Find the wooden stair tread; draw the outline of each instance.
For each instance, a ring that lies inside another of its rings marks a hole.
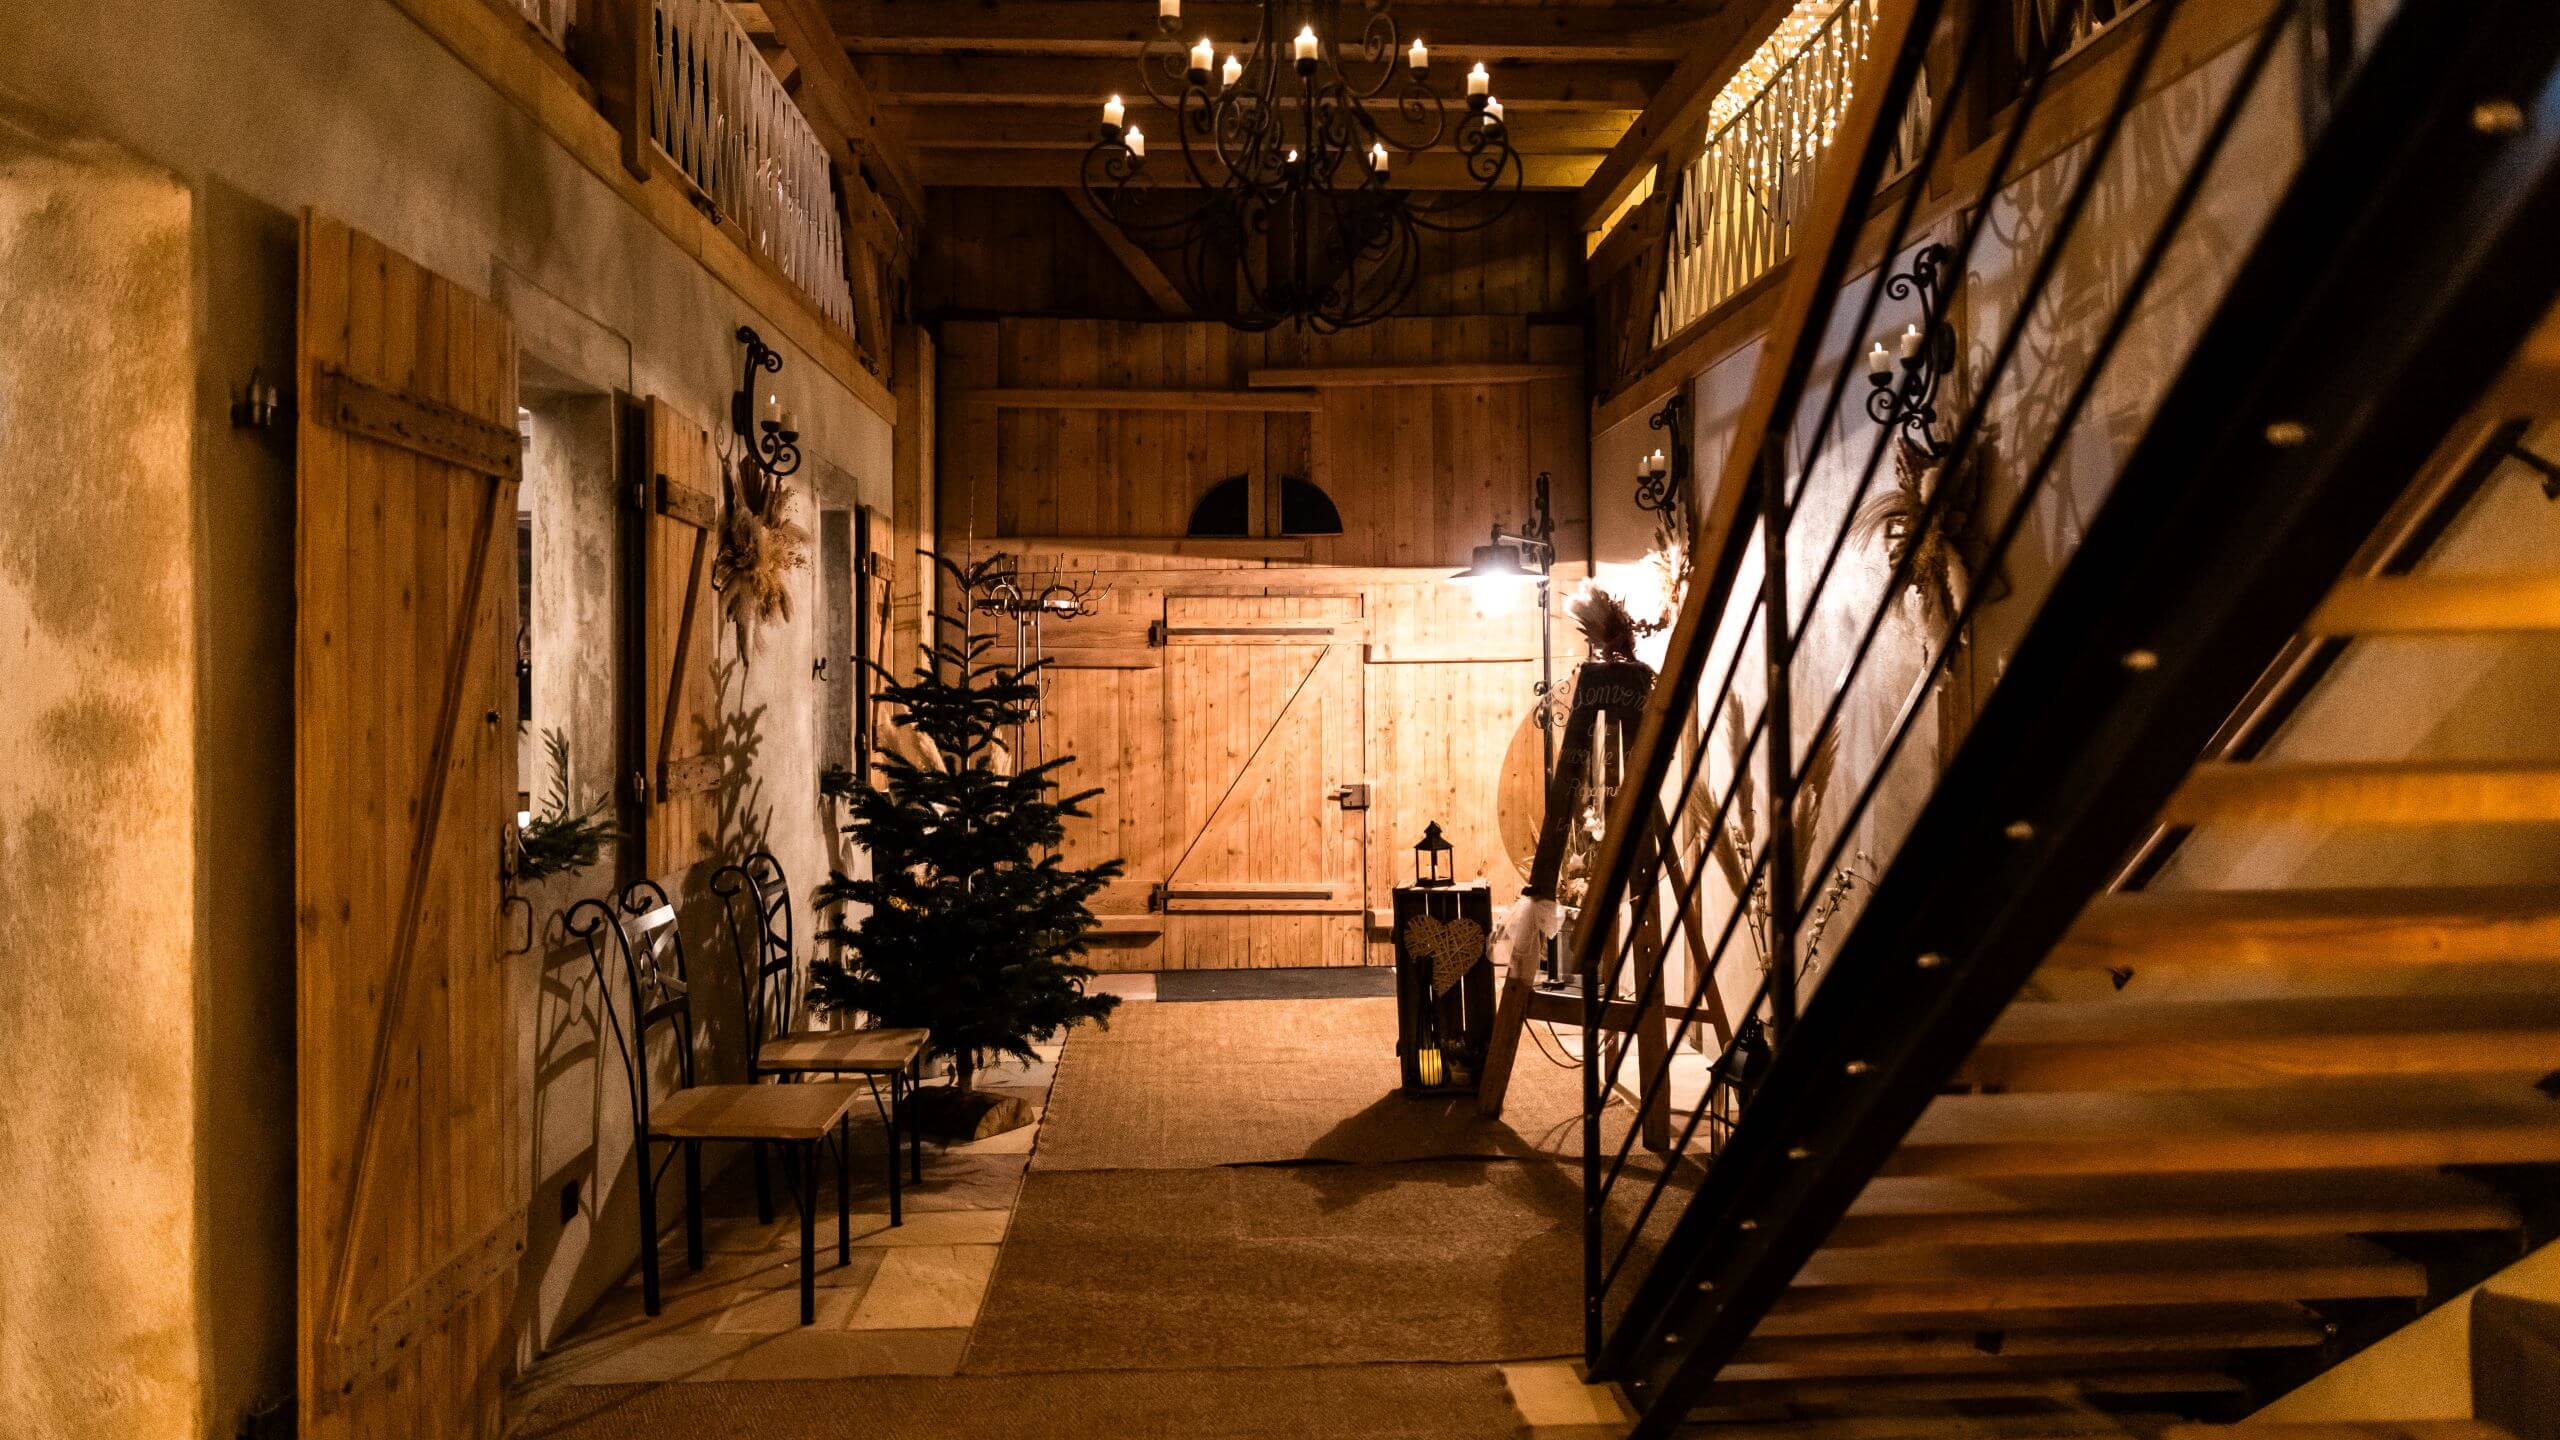
[[[808,1141],[824,1138],[866,1092],[859,1086],[848,1084],[697,1085],[652,1101],[649,1118],[651,1133],[661,1138]]]
[[[2515,1440],[2509,1431],[2484,1421],[2458,1419],[2386,1422],[2245,1422],[2228,1425],[2189,1423],[2171,1425],[2161,1432],[2160,1440]]]
[[[2379,1037],[2560,1029],[2560,993],[2547,988],[2514,988],[2470,985],[2448,993],[2394,996],[2386,1005],[2360,995],[2292,995],[2262,999],[2154,1001],[2131,989],[2090,1000],[2017,1000],[2008,1005],[1984,1039],[1985,1046],[2041,1047],[2158,1041]]]
[[[2300,1270],[2399,1265],[2407,1262],[2371,1242],[2344,1236],[2277,1238],[2248,1242],[2148,1242],[2027,1247],[1941,1247],[1824,1249],[1811,1256],[1792,1282],[1795,1290],[1841,1287],[1922,1286],[2067,1275],[2093,1277],[2272,1269]]]
[[[2438,574],[2352,577],[2341,582],[2315,611],[2306,628],[2308,634],[2322,636],[2522,633],[2560,630],[2560,573],[2518,573],[2514,574]]]
[[[2560,887],[2328,889],[2111,893],[2095,898],[2046,962],[2048,967],[2112,969],[2149,966],[2256,966],[2310,968],[2488,964],[2560,961]]]
[[[2533,762],[2418,763],[2414,762],[2305,764],[2209,762],[2197,765],[2163,808],[2162,825],[2273,824],[2340,826],[2392,826],[2446,824],[2530,824],[2560,822],[2560,764]]]
[[[1768,1314],[1754,1329],[1754,1338],[1791,1338],[1943,1332],[1969,1334],[1995,1330],[2012,1337],[2027,1334],[2053,1336],[2083,1331],[2145,1327],[2236,1328],[2322,1322],[2320,1316],[2298,1301],[2289,1299],[2247,1301],[2219,1298],[2207,1301],[2154,1304],[2077,1303],[2065,1306],[2006,1307],[1998,1310],[1956,1308],[1875,1313],[1839,1310]]]

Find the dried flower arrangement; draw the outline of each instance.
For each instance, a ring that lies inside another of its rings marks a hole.
[[[742,462],[724,488],[728,492],[711,579],[739,636],[741,655],[751,654],[754,631],[775,620],[788,621],[792,611],[789,577],[809,564],[810,535],[806,528],[790,517],[795,495],[787,485]]]
[[[1860,543],[1882,542],[1886,563],[1899,569],[1908,560],[1906,590],[1931,641],[1945,635],[1966,605],[1986,558],[1987,547],[1979,528],[1985,462],[1997,437],[1995,427],[1987,427],[1967,460],[1949,481],[1944,460],[1933,458],[1907,435],[1895,439],[1895,485],[1871,496],[1857,509],[1850,537]],[[1994,576],[1992,597],[1997,599],[2000,585]],[[1941,501],[1939,487],[1952,484]]]
[[[1741,700],[1728,694],[1722,719],[1734,795],[1720,831],[1712,825],[1720,801],[1704,782],[1691,789],[1682,817],[1691,849],[1703,841],[1734,894],[1743,898],[1750,935],[1763,973],[1770,969],[1773,938],[1771,927],[1772,892],[1765,866],[1755,875],[1760,846],[1758,797]],[[1799,874],[1813,859],[1819,840],[1823,803],[1838,755],[1837,721],[1824,727],[1805,757],[1790,816],[1793,857]],[[1869,880],[1870,857],[1859,851],[1825,878],[1821,892],[1798,935],[1800,949],[1799,978],[1811,975],[1818,965],[1827,928],[1844,907],[1849,893]]]

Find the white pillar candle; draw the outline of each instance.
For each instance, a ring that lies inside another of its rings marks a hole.
[[[1123,142],[1133,157],[1143,159],[1146,152],[1145,147],[1146,143],[1142,130],[1135,126],[1131,126],[1124,133]]]
[[[1311,24],[1303,26],[1293,43],[1294,60],[1302,63],[1314,61],[1317,57],[1318,41]]]
[[[1214,61],[1214,51],[1211,41],[1204,36],[1191,48],[1189,69],[1193,74],[1205,76],[1211,69]]]
[[[795,434],[799,433],[799,427],[795,411],[786,410],[781,413],[780,422],[782,430]]]
[[[1416,71],[1426,70],[1429,62],[1429,53],[1424,41],[1417,37],[1411,44],[1408,54],[1408,61],[1410,68]]]
[[[1391,161],[1387,148],[1380,142],[1373,142],[1370,152],[1371,169],[1381,177],[1389,173]]]
[[[1159,0],[1159,16],[1161,20],[1172,21],[1179,21],[1181,8],[1179,0]]]
[[[1923,337],[1915,323],[1907,327],[1899,342],[1899,352],[1902,358],[1909,359],[1918,357],[1923,347]]]
[[[1501,122],[1503,117],[1503,108],[1501,102],[1496,98],[1488,97],[1483,112],[1490,121]]]
[[[1881,379],[1889,376],[1893,368],[1893,359],[1879,341],[1874,344],[1867,356],[1867,367],[1872,376]]]
[[[1125,107],[1121,97],[1115,93],[1107,99],[1102,108],[1102,124],[1115,130],[1123,126],[1125,115]]]
[[[1469,73],[1467,79],[1467,92],[1469,96],[1484,96],[1489,94],[1490,79],[1488,70],[1483,62],[1477,62]]]
[[[1239,84],[1243,75],[1243,66],[1239,58],[1231,54],[1225,60],[1222,72],[1223,87],[1231,89]]]

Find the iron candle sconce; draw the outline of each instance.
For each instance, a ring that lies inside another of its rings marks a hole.
[[[1635,498],[1638,510],[1667,515],[1685,503],[1689,465],[1689,402],[1685,391],[1675,391],[1649,419],[1649,429],[1666,434],[1666,441],[1639,462]]]
[[[1871,419],[1889,430],[1898,430],[1928,460],[1943,459],[1943,448],[1934,433],[1937,420],[1936,402],[1942,380],[1956,360],[1956,337],[1944,314],[1944,268],[1952,256],[1948,246],[1934,242],[1914,252],[1909,270],[1891,275],[1884,281],[1886,295],[1894,300],[1918,300],[1922,317],[1905,331],[1891,351],[1880,339],[1866,355],[1871,389],[1865,406]]]
[[[741,383],[731,400],[731,429],[740,441],[752,473],[762,478],[763,488],[796,472],[802,461],[798,433],[793,417],[778,410],[774,415],[759,419],[755,401],[756,379],[759,372],[778,374],[784,366],[782,356],[764,342],[752,326],[741,326],[735,334],[746,349]],[[750,504],[762,510],[762,496],[749,496]]]

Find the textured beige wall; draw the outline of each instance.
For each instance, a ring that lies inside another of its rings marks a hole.
[[[174,1071],[154,1122],[209,1137],[199,1165],[179,1146],[153,1151],[182,1178],[150,1189],[153,1203],[193,1204],[193,1247],[151,1244],[149,1265],[89,1274],[91,1310],[142,1317],[163,1284],[194,1306],[167,1341],[187,1353],[192,1415],[112,1418],[80,1375],[106,1348],[26,1349],[20,1274],[38,1247],[0,1256],[0,1434],[49,1433],[9,1423],[19,1415],[82,1417],[102,1436],[234,1435],[243,1409],[292,1390],[292,1019],[290,726],[292,479],[290,445],[229,429],[224,408],[254,362],[271,378],[291,373],[295,215],[316,205],[498,302],[516,321],[528,357],[583,394],[655,393],[714,423],[737,376],[733,331],[760,318],[387,0],[101,0],[13,9],[0,50],[0,112],[119,145],[178,177],[177,257],[198,279],[155,333],[163,368],[153,393],[193,435],[194,473],[147,516],[175,527],[178,550],[151,570],[178,598],[147,613],[195,675],[195,692],[150,688],[151,739],[174,726],[167,767],[93,761],[147,792],[124,805],[114,846],[136,845],[149,805],[180,806],[178,867],[153,862],[169,964],[141,967],[115,919],[66,929],[112,984],[107,1000],[130,1022],[141,1002],[136,972],[186,998],[154,1059],[195,1054],[195,1077]],[[555,1336],[637,1253],[624,1095],[594,1082],[594,997],[580,956],[512,960],[525,1067],[557,1059],[534,1092],[533,1249],[524,1286],[527,1351]],[[728,811],[734,833],[767,839],[805,891],[823,875],[832,835],[815,791],[814,575],[799,622],[764,635],[752,665],[731,667],[738,756],[751,772]],[[841,476],[825,503],[890,504],[890,428],[788,345],[784,386],[808,433],[812,475]],[[0,778],[0,919],[14,920],[36,850],[80,853],[109,842],[51,819],[25,778]],[[32,1186],[36,1167],[0,1178],[0,1213],[16,1217],[21,1184],[72,1225],[140,1235],[122,1190]],[[0,1095],[8,1152],[73,1145],[61,1117]],[[14,620],[18,589],[0,588],[0,677],[24,695],[22,648],[57,641]],[[715,983],[706,997],[714,1074],[736,1063],[731,989]],[[25,966],[0,964],[0,1040],[54,1015],[22,1015]],[[15,705],[12,753],[43,754],[42,708]],[[609,882],[603,871],[538,896],[544,930],[570,900]],[[727,968],[697,903],[685,909],[702,964]],[[0,515],[6,542],[54,518],[49,503]],[[62,489],[56,477],[14,460],[0,486]],[[10,565],[75,561],[33,550],[0,556],[0,587],[20,585]],[[576,1177],[586,1213],[561,1225],[559,1187]],[[107,1375],[119,1386],[141,1372],[130,1348]],[[29,352],[0,331],[0,373]],[[89,644],[82,662],[102,666],[117,650]],[[154,590],[93,585],[129,602]],[[54,1052],[0,1042],[13,1057]],[[611,684],[611,648],[593,658]],[[42,913],[65,914],[67,889]]]
[[[66,143],[0,120],[0,670],[9,694],[0,722],[0,927],[9,937],[0,970],[0,1049],[10,1073],[0,1098],[0,1215],[9,1216],[9,1243],[0,1247],[0,1433],[32,1440],[193,1434],[200,1402],[196,1320],[195,966],[194,621],[191,484],[190,202],[179,184],[101,146]]]

